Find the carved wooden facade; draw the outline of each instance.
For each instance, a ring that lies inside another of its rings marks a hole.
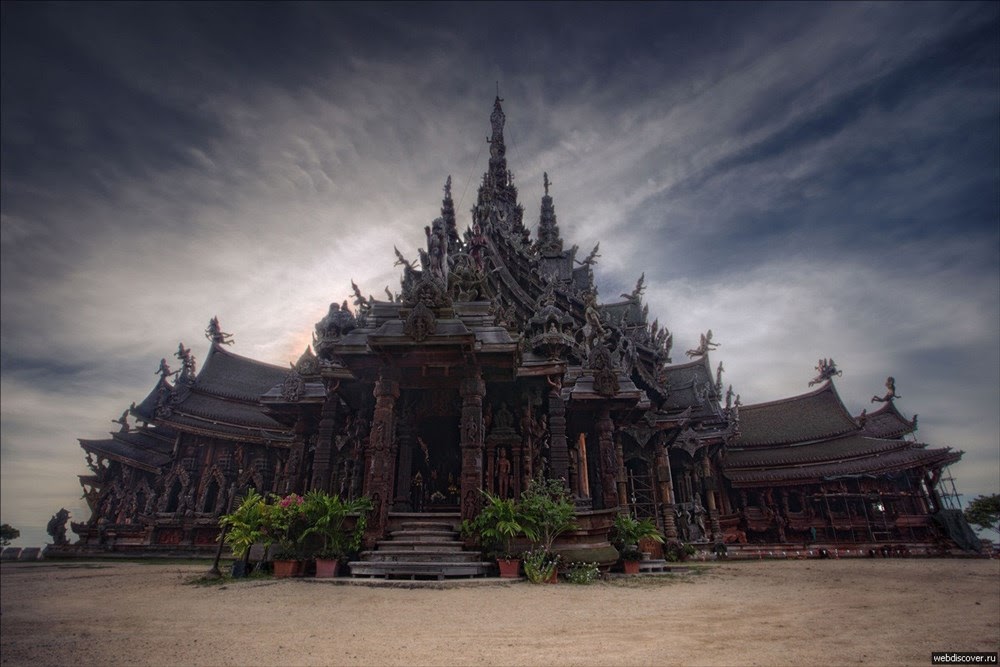
[[[895,434],[871,432],[872,425],[887,423],[882,413],[868,417],[869,429],[845,412],[827,376],[804,412],[797,398],[779,405],[743,406],[723,389],[721,364],[713,370],[708,354],[716,345],[709,330],[686,363],[671,363],[672,333],[650,317],[643,299],[644,277],[618,301],[599,304],[593,272],[599,248],[578,260],[578,247],[564,248],[546,173],[536,239],[529,233],[505,157],[504,114],[498,97],[491,116],[490,156],[467,230],[459,235],[448,178],[440,216],[426,228],[427,246],[413,263],[396,250],[402,273],[400,292],[377,301],[354,287],[354,303],[334,302],[315,328],[314,343],[290,369],[236,356],[225,347],[233,341],[214,318],[206,333],[212,345],[200,373],[189,349],[178,346],[179,374],[161,361],[159,382],[109,439],[82,441],[92,472],[80,479],[93,515],[74,525],[79,553],[114,550],[197,552],[214,547],[218,518],[231,498],[249,488],[282,494],[320,488],[347,497],[370,496],[375,506],[365,539],[370,545],[383,535],[391,512],[449,512],[472,518],[480,506],[480,489],[515,497],[535,475],[563,480],[575,496],[580,514],[599,537],[619,510],[655,518],[670,539],[704,543],[835,539],[876,542],[880,535],[859,532],[854,519],[873,502],[885,509],[886,538],[930,539],[929,515],[935,508],[935,476],[961,453],[925,449]],[[808,448],[813,459],[795,459]]]

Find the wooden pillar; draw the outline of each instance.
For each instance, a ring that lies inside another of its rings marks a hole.
[[[710,457],[706,455],[703,461],[703,475],[705,483],[707,509],[709,516],[710,523],[711,537],[714,542],[720,542],[722,539],[722,531],[719,519],[715,494],[716,481],[713,475]]]
[[[667,448],[661,444],[662,432],[654,436],[658,439],[655,446],[656,456],[655,460],[660,496],[662,522],[665,536],[668,540],[678,540],[678,535],[675,518],[675,506],[673,489],[672,476]]]
[[[318,437],[314,454],[313,471],[310,489],[328,492],[330,487],[332,442],[334,435],[335,425],[340,399],[335,389],[328,389],[326,399],[322,408],[318,431]]]
[[[617,453],[613,439],[613,433],[614,425],[610,415],[610,408],[605,405],[601,410],[595,425],[598,438],[600,457],[600,478],[602,489],[603,508],[610,509],[618,507],[618,500],[617,481],[619,470],[619,465]]]
[[[376,399],[369,442],[364,491],[372,501],[373,507],[365,534],[365,545],[369,548],[373,548],[376,541],[382,537],[387,525],[389,508],[392,498],[395,461],[393,457],[394,425],[394,414],[396,401],[399,396],[399,385],[397,375],[392,368],[383,368],[373,392]]]
[[[628,500],[625,467],[625,463],[622,439],[620,431],[616,435],[615,441],[616,453],[618,462],[617,479],[617,484],[618,504],[623,512],[627,512],[629,505]]]
[[[472,367],[467,370],[466,377],[461,381],[460,390],[462,401],[460,436],[461,457],[462,465],[460,486],[461,492],[461,514],[463,519],[472,519],[478,514],[481,504],[484,438],[483,427],[483,399],[486,388],[479,367]]]
[[[586,437],[586,433],[580,433],[578,437],[577,448],[578,446],[578,475],[580,490],[580,498],[587,499],[591,499],[591,494],[590,487]]]
[[[414,431],[413,426],[404,416],[397,431],[398,443],[398,462],[396,470],[396,495],[393,506],[393,510],[404,512],[413,511],[410,497],[413,472],[412,465],[414,438]]]
[[[550,389],[548,397],[548,422],[550,437],[550,465],[552,478],[563,480],[568,489],[569,479],[569,457],[566,433],[565,405],[562,399],[560,382],[550,382]]]

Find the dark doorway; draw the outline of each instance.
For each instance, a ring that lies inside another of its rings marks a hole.
[[[424,511],[454,512],[459,510],[461,462],[459,432],[459,420],[457,416],[451,417],[427,417],[419,420],[417,427],[417,441],[413,451],[412,469],[414,476],[419,473],[422,483],[419,491],[422,495],[422,502],[414,503],[420,505]]]

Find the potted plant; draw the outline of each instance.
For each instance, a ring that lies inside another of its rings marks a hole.
[[[527,526],[518,503],[511,499],[503,499],[483,490],[485,502],[483,509],[472,521],[465,520],[462,525],[463,535],[476,537],[480,545],[489,556],[496,558],[501,578],[517,578],[520,567],[520,560],[512,555],[512,544],[514,539],[522,535],[532,538],[536,535],[531,528]]]
[[[638,544],[640,540],[649,539],[663,544],[664,539],[653,520],[648,518],[638,519],[628,514],[618,514],[615,519],[609,538],[612,544],[620,553],[625,574],[639,574],[639,562],[642,557]]]
[[[343,560],[348,553],[359,549],[366,525],[366,513],[372,509],[372,503],[366,496],[352,501],[342,499],[336,494],[331,495],[315,489],[306,495],[304,501],[304,514],[308,524],[300,539],[304,544],[313,534],[320,539],[320,547],[313,552],[316,562],[316,577],[335,577],[338,561]],[[359,514],[354,530],[349,531],[344,528],[345,519],[351,514]]]
[[[561,480],[552,479],[546,480],[540,477],[531,481],[527,489],[522,492],[519,503],[525,526],[525,533],[532,542],[532,550],[525,554],[525,573],[533,583],[554,582],[558,567],[559,556],[553,552],[553,546],[557,537],[565,532],[575,528],[575,507],[568,490]]]
[[[265,540],[265,536],[263,528],[265,499],[254,489],[250,487],[238,506],[232,513],[220,517],[219,522],[220,527],[225,533],[224,542],[238,560],[233,565],[233,576],[246,576],[250,549],[255,543]]]
[[[262,506],[264,519],[263,530],[271,542],[278,545],[272,559],[274,576],[281,578],[301,575],[304,568],[304,555],[301,544],[303,535],[309,524],[305,515],[305,500],[300,496],[293,493],[283,497],[272,494],[273,503]]]

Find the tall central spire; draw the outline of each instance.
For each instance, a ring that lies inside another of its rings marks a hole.
[[[479,189],[477,203],[473,211],[474,222],[480,224],[485,231],[493,227],[521,233],[524,228],[522,223],[523,209],[517,202],[517,191],[513,184],[513,175],[507,169],[504,135],[505,115],[501,105],[502,99],[498,94],[495,99],[493,110],[490,117],[492,132],[488,142],[490,146],[490,155],[488,171],[484,174],[482,183]]]
[[[504,184],[506,180],[506,163],[505,156],[506,150],[504,141],[503,130],[505,122],[505,115],[501,105],[502,99],[497,95],[490,118],[492,129],[492,134],[489,140],[490,146],[490,173],[496,184]]]

